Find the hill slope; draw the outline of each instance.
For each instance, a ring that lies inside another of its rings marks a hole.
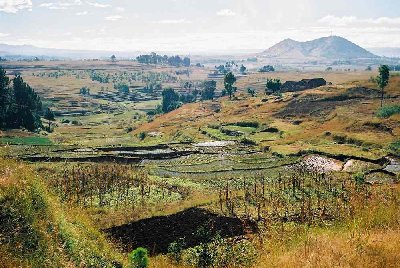
[[[333,36],[329,37],[325,37],[305,42],[300,42],[290,39],[286,39],[268,49],[260,54],[265,57],[268,57],[298,59],[305,59],[309,58],[320,59],[340,59],[375,58],[377,56],[344,38],[337,36]]]

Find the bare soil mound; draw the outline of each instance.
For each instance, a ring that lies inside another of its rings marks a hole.
[[[199,227],[204,227],[210,231],[211,235],[219,234],[223,237],[229,237],[240,236],[250,232],[255,231],[257,225],[253,222],[244,222],[237,218],[227,217],[212,213],[204,209],[196,208],[191,208],[172,215],[155,217],[138,221],[115,227],[105,230],[112,238],[120,243],[125,251],[129,251],[140,246],[148,249],[151,254],[167,253],[169,244],[181,238],[185,239],[186,247],[192,247],[201,243],[203,239],[196,234]]]

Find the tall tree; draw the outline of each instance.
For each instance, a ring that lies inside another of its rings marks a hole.
[[[240,73],[242,74],[246,74],[246,72],[247,68],[242,64],[240,68]]]
[[[53,112],[50,108],[47,108],[47,109],[44,114],[44,119],[48,120],[48,130],[50,131],[51,124],[52,123],[50,122],[55,120],[55,116]]]
[[[281,88],[281,83],[280,79],[267,79],[265,91],[266,94],[271,93],[277,93]]]
[[[13,110],[12,121],[11,125],[14,127],[18,127],[22,126],[29,130],[33,131],[41,125],[40,120],[39,114],[42,108],[42,104],[39,97],[30,86],[23,81],[22,77],[18,75],[13,80],[13,88],[15,105],[15,109]]]
[[[0,67],[0,127],[5,127],[7,119],[9,107],[10,105],[10,101],[12,97],[11,95],[11,91],[9,86],[10,82],[10,80],[7,76],[5,70]]]
[[[203,89],[201,92],[201,99],[204,100],[211,100],[214,98],[216,87],[216,81],[212,80],[210,81],[205,81],[203,84]]]
[[[235,83],[237,79],[236,78],[232,72],[230,72],[226,74],[224,78],[224,86],[226,91],[229,96],[230,100],[232,97],[232,96],[236,90],[236,87],[234,87],[234,83]]]
[[[384,88],[388,85],[389,81],[390,74],[389,73],[389,67],[386,65],[381,65],[379,68],[379,74],[376,80],[379,87],[381,91],[381,107],[383,106],[384,90]]]
[[[179,106],[179,94],[175,92],[175,90],[171,88],[167,88],[163,90],[162,95],[162,111],[165,113],[167,113],[175,109]]]

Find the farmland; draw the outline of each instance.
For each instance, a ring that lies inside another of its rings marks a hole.
[[[45,250],[43,254],[55,263],[88,266],[87,261],[93,261],[93,266],[110,266],[127,265],[127,254],[138,247],[146,247],[150,256],[150,267],[205,267],[262,267],[268,261],[271,267],[293,267],[300,256],[302,266],[340,266],[373,267],[396,265],[400,256],[394,245],[400,243],[399,224],[399,157],[400,115],[394,111],[379,117],[380,93],[372,78],[377,76],[377,71],[353,70],[311,71],[296,70],[261,73],[255,68],[237,79],[235,97],[221,96],[224,79],[217,79],[216,99],[189,102],[168,113],[153,113],[162,102],[162,88],[170,87],[184,95],[200,87],[214,67],[175,67],[164,65],[141,64],[135,61],[56,61],[28,62],[18,61],[1,64],[9,75],[18,74],[39,94],[45,107],[51,108],[55,115],[51,131],[6,130],[1,132],[1,191],[9,199],[1,199],[2,205],[11,207],[18,202],[6,189],[12,186],[17,196],[25,196],[20,184],[29,185],[28,195],[45,200],[40,208],[46,217],[34,214],[28,221],[15,221],[25,229],[30,220],[64,228],[53,230],[47,237],[38,235],[28,266],[33,264],[42,239],[54,247],[58,246],[56,237],[62,237],[61,258]],[[329,84],[317,88],[279,94],[265,94],[265,84],[268,77],[288,81],[323,77]],[[400,102],[400,76],[393,71],[385,95],[385,105],[396,107]],[[25,253],[17,250],[1,257],[12,267]],[[16,246],[24,236],[16,231],[15,236],[5,237]],[[74,244],[78,236],[84,237],[83,244]],[[85,243],[89,243],[92,255],[84,250]],[[247,88],[255,89],[254,97],[248,93]],[[128,92],[119,90],[122,84],[128,87]],[[0,246],[0,252],[9,252],[7,247]],[[380,242],[391,237],[387,245]],[[35,174],[32,180],[27,173]]]

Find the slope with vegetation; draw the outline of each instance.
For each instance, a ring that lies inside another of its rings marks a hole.
[[[0,159],[0,262],[2,267],[118,267],[124,263],[124,259],[107,241],[105,237],[91,222],[82,210],[71,208],[60,203],[58,198],[49,189],[45,182],[31,168],[24,164],[7,160]]]

